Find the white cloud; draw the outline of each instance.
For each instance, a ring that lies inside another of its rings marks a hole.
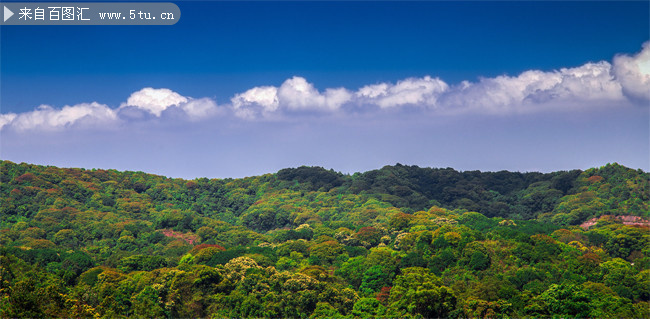
[[[327,89],[322,95],[311,83],[307,82],[305,78],[296,76],[285,81],[278,90],[278,96],[280,105],[285,106],[289,109],[296,110],[336,110],[351,99],[352,94],[343,88]]]
[[[343,88],[327,88],[324,93],[325,101],[324,106],[326,109],[335,110],[339,108],[344,104],[349,102],[353,96],[347,89]]]
[[[84,125],[103,124],[116,121],[117,117],[115,111],[105,105],[94,102],[92,103],[84,103],[71,106],[65,106],[60,109],[56,109],[48,105],[41,105],[34,111],[22,113],[12,116],[8,114],[3,115],[1,122],[5,122],[3,126],[11,127],[20,131],[36,129],[59,129],[75,125]]]
[[[188,102],[188,98],[181,95],[169,89],[164,88],[160,89],[156,89],[149,87],[147,87],[131,94],[127,101],[121,104],[121,108],[129,106],[137,107],[146,110],[159,117],[163,111],[172,106],[178,106],[179,104]]]
[[[443,93],[447,91],[449,87],[446,83],[438,78],[433,78],[429,76],[421,78],[411,78],[400,81],[395,85],[384,83],[366,86],[358,90],[355,95],[361,103],[377,105],[382,108],[388,108],[407,105],[436,106],[438,97]]]
[[[365,86],[359,89],[355,94],[359,97],[374,99],[386,94],[389,88],[389,84],[385,83],[379,83],[381,84],[369,85]]]
[[[231,99],[232,106],[237,116],[245,118],[250,118],[255,117],[256,113],[259,112],[266,115],[277,110],[279,106],[278,89],[273,86],[264,86],[262,87],[255,87],[243,93],[237,94]]]
[[[280,87],[278,93],[281,103],[291,109],[295,109],[318,108],[325,104],[325,97],[318,92],[311,83],[308,83],[305,78],[299,77],[296,76],[285,81]]]
[[[634,56],[624,55],[618,55],[614,57],[613,64],[614,75],[618,81],[622,86],[623,93],[630,98],[634,100],[638,100],[646,102],[650,101],[650,42],[643,43],[642,51]]]
[[[400,81],[395,84],[386,83],[364,86],[355,93],[356,103],[376,105],[382,108],[391,108],[409,105],[423,106],[429,108],[449,110],[476,110],[486,112],[507,112],[546,107],[550,103],[597,101],[619,101],[623,99],[620,86],[611,73],[611,65],[607,62],[585,64],[575,68],[564,68],[557,71],[545,72],[537,70],[526,71],[517,76],[499,76],[492,78],[482,78],[477,82],[463,81],[459,84],[451,87],[441,79],[428,76],[421,78],[411,78]]]
[[[192,119],[199,119],[208,117],[214,115],[218,110],[216,102],[212,99],[208,98],[202,98],[200,99],[191,99],[186,103],[181,104],[179,107]]]
[[[464,81],[453,87],[439,99],[446,109],[463,108],[472,109],[490,112],[504,112],[528,110],[547,107],[552,104],[574,104],[582,102],[602,102],[623,101],[623,97],[620,84],[614,80],[609,62],[589,63],[575,68],[564,68],[557,71],[545,72],[537,70],[526,71],[515,77],[505,76],[500,76],[492,78],[482,78],[476,83]]]
[[[590,101],[614,101],[621,100],[625,97],[623,97],[620,83],[616,82],[612,73],[612,68],[610,63],[603,61],[596,63],[588,63],[582,66],[574,68],[563,68],[558,72],[562,80],[548,91],[554,96],[561,100]]]
[[[351,101],[353,96],[346,88],[328,88],[323,93],[319,92],[316,88],[303,77],[295,76],[284,81],[280,87],[268,86],[255,87],[243,93],[236,94],[231,100],[233,110],[236,116],[244,118],[255,118],[259,116],[269,116],[275,112],[282,110],[293,111],[307,110],[326,111],[334,111],[339,109],[342,105]]]
[[[135,120],[150,120],[156,117],[160,117],[163,112],[172,109],[179,110],[185,114],[189,120],[203,119],[217,114],[219,110],[215,101],[209,98],[194,99],[189,97],[185,97],[168,89],[159,89],[145,88],[133,93],[118,109],[113,109],[106,105],[95,102],[78,104],[58,109],[48,105],[42,105],[32,111],[17,114],[13,113],[0,114],[0,129],[11,128],[18,131],[33,130],[54,130],[74,126],[100,127],[112,124],[129,122]]]
[[[14,113],[9,113],[5,114],[0,114],[0,130],[6,125],[10,124],[16,117],[17,115]]]
[[[194,120],[211,116],[217,113],[217,104],[213,99],[207,98],[194,99],[190,97],[183,96],[178,93],[166,88],[154,89],[156,88],[147,87],[131,94],[127,101],[120,105],[120,109],[125,109],[132,107],[146,111],[158,117],[165,111],[171,108],[176,107],[184,111],[189,118]]]

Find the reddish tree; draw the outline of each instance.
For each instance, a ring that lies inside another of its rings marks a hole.
[[[378,301],[385,305],[386,305],[387,302],[390,294],[390,291],[392,287],[382,287],[380,291],[380,292],[377,293],[376,298]]]

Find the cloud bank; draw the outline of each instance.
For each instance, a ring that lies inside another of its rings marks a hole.
[[[165,88],[145,88],[133,93],[116,108],[95,102],[57,108],[44,104],[29,112],[0,114],[0,130],[11,129],[17,131],[40,130],[59,130],[72,127],[97,127],[122,125],[135,120],[152,120],[168,118],[196,121],[229,115],[246,120],[277,118],[303,113],[346,113],[352,110],[378,111],[405,108],[419,109],[426,114],[477,113],[507,114],[516,113],[539,112],[561,108],[568,109],[582,109],[597,105],[608,105],[614,107],[624,104],[650,105],[650,42],[646,42],[639,53],[632,55],[621,54],[614,57],[612,63],[606,61],[592,62],[576,67],[549,71],[529,70],[515,76],[504,75],[490,78],[481,78],[474,82],[466,81],[451,85],[436,77],[407,78],[393,83],[378,83],[366,85],[354,90],[340,87],[319,90],[305,78],[296,76],[286,80],[279,86],[259,86],[234,95],[227,104],[220,105],[212,98],[192,98]]]
[[[96,102],[76,104],[71,106],[67,105],[59,109],[49,105],[40,105],[32,112],[0,114],[0,129],[12,129],[16,131],[27,131],[34,130],[53,131],[76,127],[113,127],[137,119],[161,118],[167,113],[173,113],[177,118],[180,114],[189,120],[196,120],[210,117],[218,113],[217,102],[209,98],[202,98],[196,99],[184,96],[168,89],[143,88],[142,90],[133,93],[117,108],[111,108],[107,105]]]
[[[613,59],[614,67],[614,74],[617,80],[622,85],[622,91],[628,98],[647,103],[650,99],[650,42],[643,43],[643,48],[641,52],[633,56],[623,55],[618,55]]]
[[[595,102],[608,103],[625,101],[622,92],[620,83],[615,80],[612,74],[612,65],[605,61],[596,63],[588,63],[582,66],[574,68],[563,68],[557,71],[545,72],[535,70],[523,72],[517,77],[501,76],[490,78],[484,78],[475,83],[465,81],[440,95],[440,106],[448,108],[471,109],[494,113],[507,112],[521,112],[561,105],[590,105]]]
[[[99,124],[107,124],[115,121],[117,118],[115,111],[106,105],[94,102],[90,103],[84,103],[71,106],[65,106],[59,110],[48,105],[42,105],[38,107],[33,111],[18,114],[12,113],[4,114],[0,115],[0,128],[10,127],[18,131],[34,129],[53,130],[64,127],[88,125]]]

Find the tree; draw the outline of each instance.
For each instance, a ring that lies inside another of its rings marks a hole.
[[[354,305],[352,312],[352,315],[356,318],[374,318],[383,317],[386,311],[386,307],[382,305],[379,301],[373,298],[360,298]]]
[[[490,259],[487,255],[480,251],[476,251],[471,255],[470,260],[468,265],[470,269],[477,271],[484,270],[488,268],[490,264]]]
[[[313,264],[328,265],[332,263],[344,251],[340,244],[336,241],[330,240],[315,245],[310,248],[310,260]]]
[[[426,318],[433,318],[448,317],[456,308],[456,297],[451,289],[442,285],[441,280],[427,269],[418,267],[402,269],[402,275],[397,276],[393,283],[389,299],[390,308],[400,314],[409,313],[413,315],[419,314]]]
[[[119,269],[125,272],[136,271],[149,271],[160,268],[168,266],[167,260],[163,256],[158,256],[132,255],[134,256],[125,257],[119,261]]]
[[[386,286],[390,286],[391,273],[387,272],[385,268],[378,265],[374,265],[366,270],[363,274],[362,281],[361,285],[359,289],[360,291],[369,295],[373,293]]]
[[[589,303],[590,301],[590,296],[582,290],[580,286],[569,284],[553,284],[543,293],[538,297],[544,304],[549,314],[557,315],[561,316],[578,317],[584,318],[589,317],[590,309]]]

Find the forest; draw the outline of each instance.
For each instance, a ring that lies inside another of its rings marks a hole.
[[[499,318],[522,317],[605,318],[650,318],[650,174],[614,163],[592,169],[541,173],[458,171],[451,168],[426,168],[398,164],[362,173],[344,174],[319,167],[289,168],[265,175],[235,179],[179,179],[138,172],[96,169],[64,168],[0,161],[0,318],[78,317],[217,318],[243,317],[268,318]]]

